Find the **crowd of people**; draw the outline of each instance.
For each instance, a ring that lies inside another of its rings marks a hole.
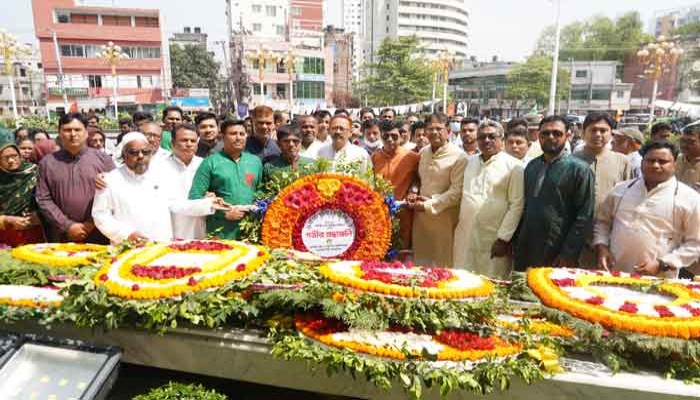
[[[534,266],[600,268],[652,275],[691,276],[700,256],[700,124],[675,133],[673,126],[662,123],[652,126],[649,140],[637,128],[616,128],[616,122],[605,113],[591,113],[578,125],[561,116],[529,116],[501,122],[435,113],[422,117],[409,114],[400,119],[390,107],[377,114],[369,107],[361,110],[355,121],[346,110],[320,111],[290,119],[288,114],[258,105],[245,120],[223,119],[208,111],[195,115],[192,122],[177,106],[164,109],[160,123],[141,111],[119,121],[120,131],[115,144],[108,140],[95,117],[72,112],[61,117],[55,142],[44,130],[22,128],[0,135],[0,242],[12,246],[42,241],[108,243],[201,239],[210,236],[238,240],[241,219],[251,210],[259,187],[278,172],[303,168],[318,159],[328,160],[334,170],[345,173],[373,172],[391,182],[402,207],[399,213],[402,257],[411,257],[416,263],[467,269],[496,278],[507,278],[512,270],[521,271]]]

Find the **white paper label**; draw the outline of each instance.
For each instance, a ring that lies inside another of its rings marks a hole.
[[[351,246],[355,239],[355,226],[353,220],[346,214],[341,211],[335,210],[321,210],[310,217],[306,222],[302,230],[302,240],[308,251],[322,257],[336,257],[341,255]]]

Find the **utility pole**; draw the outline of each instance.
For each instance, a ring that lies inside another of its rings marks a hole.
[[[561,28],[560,18],[561,12],[561,0],[555,0],[557,9],[556,14],[555,45],[553,57],[550,87],[549,103],[547,115],[553,115],[555,109],[557,80],[558,64],[560,40]]]
[[[573,86],[570,82],[568,93],[567,108],[567,115],[571,113],[571,107],[572,87]],[[575,77],[574,72],[574,61],[573,57],[569,57],[570,65],[570,79],[572,79]]]
[[[63,97],[64,107],[64,113],[69,111],[67,95],[64,85],[64,78],[62,65],[61,56],[58,44],[56,32],[52,30],[52,36],[55,49],[56,56],[59,74],[58,75],[58,80],[60,89]]]

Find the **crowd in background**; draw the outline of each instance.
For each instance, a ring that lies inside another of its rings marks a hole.
[[[681,132],[666,122],[652,126],[648,136],[633,127],[618,128],[615,120],[605,113],[590,113],[581,124],[560,116],[530,116],[503,121],[438,114],[397,116],[393,109],[362,109],[355,119],[344,109],[294,116],[259,105],[245,119],[226,119],[209,112],[187,115],[177,107],[164,108],[159,121],[142,111],[120,120],[117,140],[107,139],[97,116],[72,113],[61,116],[55,139],[41,129],[24,128],[0,134],[0,242],[10,246],[44,241],[110,243],[200,239],[210,236],[231,239],[240,238],[240,220],[252,209],[259,186],[279,172],[303,168],[318,159],[328,159],[335,171],[354,174],[370,171],[390,181],[402,206],[400,213],[401,257],[422,264],[464,268],[496,278],[507,278],[511,271],[535,266],[574,267],[616,269],[654,275],[691,276],[700,253],[700,125],[690,125]]]

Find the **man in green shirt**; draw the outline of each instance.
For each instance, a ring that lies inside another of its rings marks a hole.
[[[539,139],[543,154],[528,163],[524,173],[525,203],[521,221],[518,229],[514,260],[516,271],[524,271],[530,267],[548,266],[555,267],[575,267],[585,241],[585,233],[591,230],[595,197],[595,179],[593,173],[587,164],[578,158],[564,153],[569,127],[568,121],[560,116],[555,115],[547,117],[540,122]]]
[[[303,168],[306,165],[313,163],[313,159],[301,156],[301,134],[298,129],[290,125],[283,125],[278,128],[277,133],[278,144],[281,154],[272,158],[272,159],[264,164],[264,179],[268,180],[271,176],[279,171],[286,171]]]
[[[171,106],[165,108],[162,113],[162,117],[163,125],[162,130],[161,147],[169,151],[172,151],[172,134],[171,134],[173,127],[183,122],[183,113],[182,109],[176,106]]]
[[[253,203],[255,191],[262,178],[263,168],[259,158],[244,151],[247,135],[243,121],[226,120],[221,125],[224,147],[222,151],[213,154],[204,160],[195,174],[189,196],[191,200],[201,199],[210,191],[231,206],[228,211],[218,211],[214,214],[207,217],[207,234],[226,239],[238,239],[239,231],[239,222],[243,217],[249,206]]]

